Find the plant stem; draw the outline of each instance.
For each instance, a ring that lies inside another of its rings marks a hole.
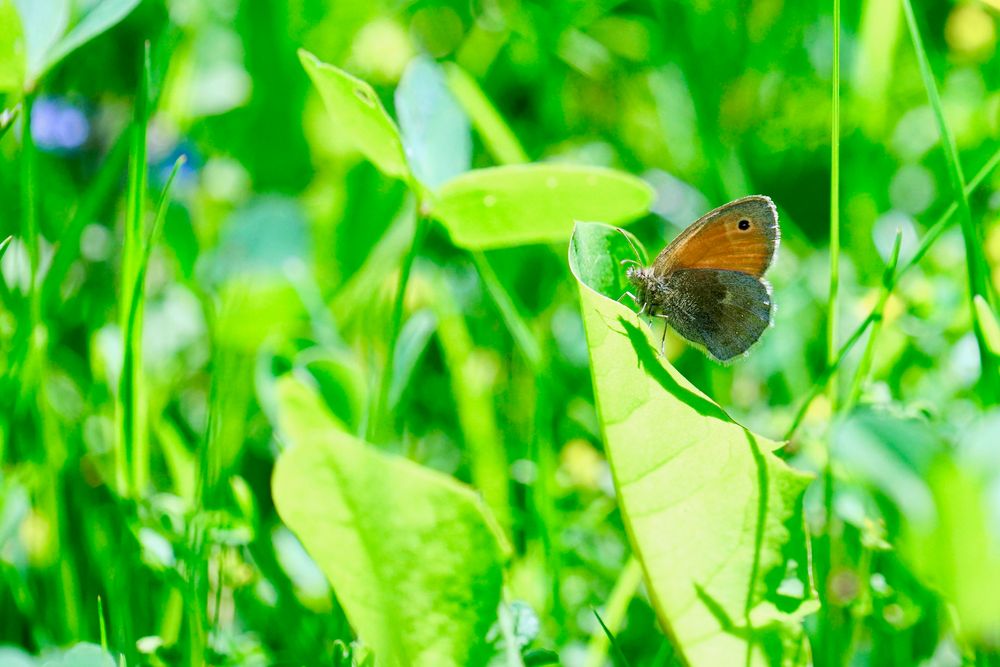
[[[35,147],[31,130],[31,122],[35,96],[35,92],[26,94],[23,105],[21,171],[22,224],[23,234],[28,253],[30,278],[29,293],[33,300],[40,261],[40,235],[38,227],[35,189],[36,167]],[[37,325],[37,320],[31,319],[32,326]]]
[[[805,399],[794,417],[793,422],[782,438],[787,441],[793,438],[813,400],[824,391],[827,382],[836,368],[869,326],[879,319],[877,305],[858,326],[848,339],[841,347],[832,366],[828,365],[826,369]],[[941,236],[957,211],[958,205],[953,203],[930,228],[912,257],[893,276],[886,289],[885,299],[891,294],[904,275],[917,265]],[[965,193],[970,194],[978,188],[986,178],[1000,163],[1000,149],[998,149],[965,188]]]
[[[832,82],[830,212],[830,268],[826,339],[828,377],[824,383],[828,386],[831,412],[836,413],[839,393],[836,372],[839,363],[837,347],[840,237],[840,56],[841,10],[840,0],[833,0],[833,59]],[[822,607],[823,644],[828,664],[833,665],[838,663],[837,649],[834,642],[832,610],[826,599],[827,580],[833,568],[833,550],[832,535],[834,520],[834,506],[832,455],[830,440],[826,438],[826,458],[823,470],[824,532],[820,542],[824,550],[825,558],[816,559],[818,592]]]
[[[836,339],[838,315],[840,234],[840,50],[840,0],[833,0],[833,63],[832,86],[830,205],[830,250],[829,289],[827,309],[827,326],[826,333],[827,365],[831,364],[837,354]],[[831,377],[830,390],[831,405],[835,411],[838,397],[835,378]]]
[[[422,204],[418,197],[416,208],[416,218],[413,239],[401,265],[391,317],[386,361],[380,380],[377,396],[368,425],[367,438],[369,442],[376,443],[388,436],[392,429],[392,417],[389,413],[389,397],[397,344],[402,325],[406,291],[414,261],[419,251],[428,223]]]
[[[986,261],[979,232],[973,221],[970,207],[965,190],[965,182],[954,139],[946,123],[942,104],[936,82],[916,21],[911,0],[903,0],[903,8],[926,92],[937,123],[949,177],[956,200],[965,246],[969,304],[973,321],[973,327],[979,350],[982,370],[980,380],[984,402],[988,404],[996,403],[1000,389],[998,385],[998,362],[988,349],[974,305],[975,296],[979,296],[992,306],[993,300],[988,278],[990,270]]]
[[[897,264],[901,246],[902,232],[901,227],[896,234],[889,261],[883,276],[883,283],[879,299],[876,306],[878,318],[872,325],[870,334],[861,360],[854,376],[846,404],[844,406],[845,413],[849,412],[857,402],[867,380],[874,357],[875,344],[882,327],[884,307],[888,300]]]
[[[518,348],[531,369],[537,376],[542,370],[543,362],[540,346],[524,319],[520,314],[508,292],[501,283],[485,255],[480,251],[471,251],[470,255],[483,283],[498,309]]]

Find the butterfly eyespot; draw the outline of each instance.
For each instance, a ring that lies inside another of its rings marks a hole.
[[[738,222],[738,227],[741,231],[745,231],[749,229],[751,225],[749,220],[743,219]]]

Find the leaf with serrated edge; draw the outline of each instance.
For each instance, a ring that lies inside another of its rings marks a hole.
[[[757,435],[736,423],[658,354],[659,343],[631,310],[590,288],[592,270],[595,285],[610,285],[607,269],[633,253],[619,231],[604,225],[578,223],[570,249],[570,266],[577,277],[598,411],[624,519],[647,580],[651,599],[661,622],[680,655],[692,666],[744,665],[805,665],[810,654],[799,619],[814,608],[802,511],[802,495],[811,477],[786,465],[772,453],[780,444]],[[578,256],[582,249],[599,247],[592,237],[605,235],[611,263]],[[789,582],[803,592],[801,598],[785,597]],[[786,563],[796,562],[795,573],[786,572]],[[577,247],[577,235],[590,239]]]
[[[354,629],[375,652],[381,665],[441,667],[485,664],[492,650],[485,639],[498,611],[507,547],[478,494],[451,477],[378,450],[339,429],[316,394],[294,379],[284,377],[277,385],[280,432],[289,446],[277,461],[273,483],[273,495],[279,515],[300,540],[330,582]]]

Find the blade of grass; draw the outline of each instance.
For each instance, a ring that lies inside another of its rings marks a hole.
[[[992,304],[992,291],[987,280],[990,272],[983,250],[981,237],[974,223],[965,189],[965,182],[953,135],[947,125],[937,84],[916,21],[911,0],[903,0],[904,11],[924,85],[938,128],[949,177],[958,208],[958,214],[966,250],[966,259],[969,305],[972,312],[974,331],[979,349],[982,371],[981,375],[982,395],[986,404],[995,404],[998,398],[998,362],[989,352],[974,303],[976,295],[983,298],[988,304]]]
[[[902,237],[902,229],[898,227],[889,261],[883,275],[883,284],[880,296],[873,312],[877,312],[877,318],[872,325],[863,355],[852,381],[851,389],[844,407],[844,413],[850,412],[859,399],[868,378],[874,356],[875,344],[882,327],[885,305],[891,292],[893,278],[897,267]]]
[[[0,241],[0,258],[2,258],[11,242],[14,236],[9,236],[2,241]]]
[[[448,86],[469,117],[474,127],[481,137],[487,149],[491,153],[498,164],[516,164],[527,163],[529,159],[521,144],[501,115],[472,76],[459,66],[454,64],[446,64],[445,69]]]
[[[97,607],[100,638],[100,645],[104,651],[108,651],[108,645],[107,632],[102,599],[99,594],[97,597]]]
[[[614,636],[605,623],[596,609],[593,612],[599,623],[612,649],[612,654],[615,664],[619,667],[630,667],[629,663],[627,659],[618,644]]]
[[[787,441],[792,439],[800,426],[813,400],[824,391],[829,378],[871,324],[878,320],[878,315],[874,307],[866,318],[861,322],[840,349],[833,364],[828,366],[817,380],[797,411],[790,426],[782,438]],[[888,290],[890,294],[899,283],[902,277],[919,263],[938,239],[942,236],[958,210],[958,205],[953,203],[949,207],[929,229],[915,253],[893,277]],[[976,190],[986,178],[1000,163],[1000,150],[999,148],[964,189],[967,196]]]
[[[554,393],[549,383],[542,345],[518,309],[511,294],[498,278],[484,252],[471,250],[470,256],[480,277],[533,377],[533,420],[529,445],[529,457],[538,467],[538,476],[532,487],[532,503],[533,517],[538,523],[536,529],[542,544],[551,583],[550,597],[552,618],[562,627],[561,561],[550,531],[554,525],[554,506],[550,489],[555,477],[556,464],[554,459],[552,437],[554,425],[550,398]],[[527,160],[526,153],[503,117],[471,77],[456,68],[449,71],[449,84],[471,118],[474,126],[500,165],[513,164]]]
[[[428,223],[422,204],[418,201],[415,213],[417,217],[413,236],[409,249],[402,260],[390,322],[387,355],[384,369],[380,377],[378,391],[368,424],[367,441],[380,444],[392,431],[392,418],[389,407],[389,400],[396,349],[402,325],[406,291],[415,258],[419,254],[420,248]]]
[[[840,19],[841,15],[840,0],[833,0],[833,62],[832,85],[830,205],[830,257],[826,336],[827,348],[827,365],[831,364],[837,354],[837,317],[839,281],[840,229],[840,34]],[[830,386],[830,400],[835,411],[838,396],[835,377],[831,377]]]
[[[111,195],[115,194],[121,178],[121,169],[128,155],[130,133],[126,131],[121,134],[103,161],[93,181],[86,191],[72,218],[60,236],[42,287],[42,303],[46,310],[61,307],[60,288],[67,272],[79,253],[79,240],[84,227],[95,219],[99,211]]]
[[[831,134],[830,220],[830,259],[826,338],[826,364],[830,374],[824,383],[828,386],[831,410],[836,413],[839,396],[839,390],[836,373],[837,340],[840,244],[840,57],[841,5],[840,0],[833,0],[833,47]],[[826,601],[827,580],[833,567],[832,537],[834,517],[833,508],[833,473],[829,439],[826,439],[826,458],[823,470],[824,510],[825,524],[823,534],[819,537],[817,546],[823,548],[822,556],[813,560],[821,605],[821,649],[830,665],[837,664],[838,649],[834,644],[835,615],[840,616]]]
[[[133,296],[138,284],[138,277],[143,255],[143,233],[148,175],[146,137],[149,117],[148,98],[150,87],[150,49],[148,41],[144,49],[142,73],[134,111],[131,153],[127,187],[127,207],[122,264],[122,282],[119,306],[120,326],[123,336],[123,364],[119,387],[120,391],[116,405],[117,428],[119,441],[116,450],[116,482],[122,496],[136,499],[148,478],[148,452],[145,418],[138,367],[130,362],[141,354],[141,341],[136,339],[136,331],[131,326]]]
[[[30,276],[29,290],[33,294],[36,283],[40,254],[40,242],[38,226],[35,188],[36,168],[35,146],[31,129],[31,122],[35,97],[35,93],[28,93],[23,100],[24,120],[22,124],[21,184],[22,232],[28,251]],[[36,324],[37,320],[32,320],[32,325]]]
[[[634,556],[630,556],[617,579],[606,604],[607,625],[601,623],[603,633],[593,633],[588,644],[586,659],[584,663],[585,667],[602,667],[605,663],[611,643],[611,633],[619,629],[625,617],[629,604],[634,597],[642,580],[643,573],[641,565]]]
[[[526,321],[522,316],[513,302],[512,298],[500,281],[485,255],[480,251],[471,251],[470,255],[483,283],[494,302],[517,347],[532,370],[537,374],[542,372],[543,368],[542,354],[540,346],[537,340],[531,332]]]

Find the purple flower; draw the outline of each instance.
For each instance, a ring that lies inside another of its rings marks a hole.
[[[54,98],[40,98],[35,103],[32,110],[31,129],[33,138],[37,146],[43,150],[64,153],[74,152],[82,147],[90,135],[90,125],[84,111],[62,99]]]

